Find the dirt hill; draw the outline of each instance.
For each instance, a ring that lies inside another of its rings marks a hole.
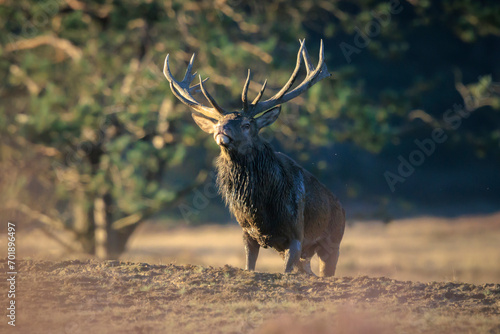
[[[249,272],[229,266],[219,268],[187,265],[154,265],[114,261],[73,261],[55,262],[26,260],[18,264],[16,333],[259,333],[264,334],[325,333],[500,333],[500,284],[473,285],[464,283],[440,282],[423,283],[397,280],[381,277],[349,277],[319,278],[293,274],[289,275]],[[0,265],[3,272],[8,272],[5,260]],[[5,318],[1,326],[3,332],[8,327]],[[5,279],[2,284],[6,292],[7,288]]]

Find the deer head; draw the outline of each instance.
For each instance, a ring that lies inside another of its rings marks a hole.
[[[179,82],[173,78],[169,65],[169,55],[166,56],[163,72],[169,82],[172,92],[180,101],[193,109],[192,116],[197,124],[203,131],[213,134],[216,142],[222,148],[230,151],[237,150],[244,153],[246,148],[253,147],[260,142],[259,130],[273,123],[279,116],[282,104],[298,96],[307,90],[313,85],[324,78],[331,76],[324,61],[324,54],[323,41],[321,41],[318,66],[314,67],[311,61],[305,46],[305,40],[300,41],[300,46],[297,56],[296,66],[290,78],[281,90],[268,100],[260,101],[266,88],[267,79],[256,97],[250,104],[247,97],[251,76],[250,69],[243,88],[242,97],[243,107],[240,111],[229,112],[221,108],[214,99],[205,89],[204,84],[208,79],[203,80],[199,77],[199,84],[189,87],[197,73],[191,74],[195,55],[192,56],[183,80]],[[291,89],[298,75],[303,59],[307,73],[303,81],[293,89]],[[210,107],[203,105],[195,100],[192,94],[200,90],[209,103]]]

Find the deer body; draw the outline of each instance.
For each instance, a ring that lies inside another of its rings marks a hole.
[[[206,107],[196,102],[190,93],[199,86],[188,87],[193,78],[191,74],[192,59],[183,82],[176,82],[170,73],[167,56],[164,72],[171,85],[172,91],[181,101],[197,111],[192,116],[200,128],[207,133],[212,133],[221,150],[216,165],[218,172],[217,184],[226,204],[242,228],[246,255],[246,270],[254,270],[260,247],[271,247],[277,250],[285,261],[285,272],[291,272],[295,267],[300,271],[312,274],[310,267],[310,259],[315,253],[319,255],[321,277],[334,275],[345,224],[345,213],[336,197],[311,174],[286,155],[274,152],[270,145],[259,136],[260,129],[273,123],[278,117],[281,111],[280,104],[295,97],[329,74],[323,62],[323,47],[321,43],[320,64],[314,69],[311,63],[303,42],[301,42],[296,68],[289,81],[281,91],[269,100],[259,103],[265,88],[266,82],[256,99],[249,105],[246,97],[250,78],[250,73],[244,87],[242,97],[244,107],[242,112],[227,112],[218,106],[215,101],[205,90],[200,77],[199,87],[213,108]],[[307,72],[306,79],[294,89],[288,92],[296,78],[302,57],[306,64]],[[266,111],[259,117],[254,117],[262,111]]]
[[[223,152],[217,162],[218,177],[217,182],[221,193],[230,210],[247,235],[263,247],[272,247],[279,251],[285,251],[289,246],[291,240],[303,240],[303,218],[303,211],[305,196],[304,179],[300,168],[285,156],[275,154],[267,144],[263,144],[250,154],[232,156]]]
[[[319,254],[324,265],[320,271],[321,275],[333,275],[338,256],[339,246],[343,235],[345,215],[339,202],[332,193],[312,175],[287,156],[280,153],[275,153],[266,142],[249,154],[238,156],[223,152],[217,162],[218,177],[217,181],[220,191],[231,211],[244,231],[244,239],[247,256],[246,269],[254,270],[259,247],[271,247],[277,250],[284,258],[293,241],[300,243],[300,249],[295,250],[302,260],[298,265],[298,270],[310,273],[308,262],[315,253]],[[297,259],[292,265],[297,265]],[[330,265],[326,265],[330,259]]]

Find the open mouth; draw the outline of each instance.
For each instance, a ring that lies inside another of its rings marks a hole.
[[[220,146],[225,146],[229,144],[231,140],[231,138],[225,134],[221,133],[218,133],[215,137],[216,143]]]

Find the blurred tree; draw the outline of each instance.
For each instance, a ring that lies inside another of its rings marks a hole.
[[[183,70],[192,53],[197,52],[196,66],[204,77],[209,76],[208,88],[225,107],[239,108],[241,103],[228,97],[240,94],[247,66],[255,73],[249,89],[255,94],[269,72],[268,95],[280,89],[293,70],[299,37],[308,36],[307,47],[315,58],[321,37],[326,40],[326,57],[335,79],[315,86],[306,97],[289,104],[275,128],[278,140],[300,152],[298,159],[310,159],[309,153],[334,141],[349,141],[372,152],[377,152],[408,131],[408,110],[421,106],[420,96],[435,86],[440,74],[438,61],[425,71],[436,74],[425,78],[415,69],[384,71],[379,68],[402,60],[414,42],[427,35],[426,27],[450,31],[466,43],[499,34],[499,5],[492,1],[486,8],[473,1],[445,1],[435,4],[428,1],[325,1],[321,0],[250,2],[235,0],[184,1],[180,0],[154,1],[0,0],[0,69],[2,84],[0,88],[0,163],[2,199],[9,209],[40,222],[44,231],[70,249],[115,259],[124,249],[126,242],[139,223],[161,209],[174,206],[181,198],[206,179],[205,169],[211,165],[210,154],[203,153],[206,148],[215,152],[217,146],[195,127],[185,107],[174,100],[160,70],[165,54],[171,52],[173,70]],[[499,100],[488,92],[496,89],[491,78],[464,87],[491,106],[499,108]],[[471,143],[498,143],[498,128],[471,136]],[[441,47],[450,35],[435,36],[432,46]],[[398,88],[385,87],[382,80],[406,83]],[[437,118],[442,109],[426,110],[431,118]],[[65,230],[70,241],[62,239],[54,230]],[[190,154],[189,165],[185,158],[190,150],[201,154]],[[491,123],[499,122],[498,112]],[[326,168],[323,160],[317,168]],[[436,28],[444,20],[446,25]]]
[[[6,32],[2,52],[1,71],[6,79],[2,94],[2,160],[6,176],[20,164],[25,165],[25,174],[13,185],[17,194],[8,193],[8,205],[26,215],[43,223],[45,232],[55,236],[54,228],[66,230],[75,242],[64,242],[67,248],[82,251],[105,258],[116,258],[124,249],[127,240],[138,224],[161,208],[174,204],[181,195],[189,191],[196,182],[161,187],[163,174],[171,167],[181,163],[186,150],[183,144],[193,141],[192,130],[176,123],[177,116],[164,83],[152,58],[166,47],[161,43],[151,44],[150,34],[160,33],[151,27],[158,18],[155,3],[137,7],[132,3],[122,5],[85,5],[79,2],[51,3],[12,2],[4,5],[1,12]],[[165,26],[162,31],[168,35],[170,30]]]

